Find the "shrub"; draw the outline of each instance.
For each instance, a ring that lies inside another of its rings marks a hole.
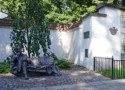
[[[57,66],[61,69],[66,69],[70,68],[70,63],[65,59],[59,59],[56,64],[57,64]]]
[[[0,63],[0,73],[9,73],[10,71],[10,66],[9,62],[5,60],[4,62]]]
[[[66,69],[70,68],[70,62],[69,64],[68,60],[64,59],[60,59],[53,53],[49,53],[49,55],[53,58],[56,65],[61,69]]]
[[[59,60],[55,54],[53,53],[50,54],[52,58],[53,58],[55,62]]]

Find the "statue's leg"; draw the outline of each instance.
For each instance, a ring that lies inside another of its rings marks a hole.
[[[21,72],[22,62],[22,58],[20,58],[22,57],[18,58],[17,63],[17,68],[18,72]]]
[[[21,66],[23,66],[22,68],[23,70],[22,69],[24,77],[27,81],[29,79],[27,73],[27,62],[23,61],[23,65]]]
[[[56,76],[60,76],[61,75],[59,69],[56,65],[53,65],[53,71]]]

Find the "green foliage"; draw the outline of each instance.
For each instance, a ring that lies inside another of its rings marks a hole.
[[[50,35],[50,31],[48,29],[47,21],[45,17],[42,3],[44,3],[40,0],[20,0],[22,1],[17,1],[20,3],[17,7],[18,7],[17,12],[18,10],[17,15],[18,15],[17,19],[14,20],[13,25],[13,30],[10,37],[11,37],[11,42],[12,40],[11,44],[13,52],[13,53],[17,53],[16,50],[17,47],[20,47],[27,50],[28,51],[28,55],[29,57],[34,56],[38,56],[40,55],[39,50],[41,47],[43,50],[45,56],[47,53],[47,51],[50,47],[51,43],[49,35]],[[17,2],[16,1],[17,0],[13,1],[13,2]],[[16,7],[16,3],[15,5],[13,4]]]
[[[56,64],[57,64],[57,66],[61,69],[66,69],[70,68],[70,63],[65,59],[59,59]]]
[[[59,60],[55,54],[53,53],[52,52],[50,56],[54,59],[55,63]]]
[[[66,23],[70,23],[80,19],[81,18],[87,14],[95,11],[96,9],[96,5],[100,3],[112,3],[116,5],[119,4],[119,0],[39,0],[35,1],[37,0],[26,0],[26,2],[32,2],[32,4],[30,3],[28,7],[29,8],[28,11],[30,10],[30,14],[28,15],[32,14],[31,15],[36,12],[37,13],[38,13],[37,11],[39,7],[38,8],[39,4],[43,4],[41,5],[45,8],[41,8],[41,12],[43,9],[46,18],[47,18],[49,22]],[[2,0],[1,2],[1,6],[0,6],[4,12],[8,13],[10,17],[16,19],[14,18],[18,18],[22,16],[23,15],[18,12],[20,8],[21,9],[23,14],[24,13],[26,12],[25,8],[26,9],[24,0]],[[38,14],[36,14],[36,17],[35,15],[36,18]],[[40,1],[38,2],[36,1]],[[37,3],[38,5],[36,5]],[[29,19],[31,19],[30,17]],[[34,9],[35,8],[37,9]]]
[[[9,62],[5,61],[1,63],[0,64],[0,73],[9,73],[10,71],[10,66]]]
[[[54,63],[61,69],[66,69],[70,68],[70,62],[69,64],[68,60],[64,59],[60,59],[53,53],[48,53],[48,55],[52,57],[54,59]]]

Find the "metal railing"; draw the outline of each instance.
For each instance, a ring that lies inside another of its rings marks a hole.
[[[94,57],[94,62],[93,66],[94,70],[95,71],[102,74],[103,75],[109,77],[113,79],[120,79],[125,78],[125,60],[115,60],[112,56],[111,58],[99,57]]]

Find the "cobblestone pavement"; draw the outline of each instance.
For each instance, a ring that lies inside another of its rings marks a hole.
[[[17,88],[13,90],[125,90],[125,79],[120,79],[122,80],[118,79],[120,80],[114,80],[102,81],[96,82],[82,83],[78,84],[66,85],[55,86],[41,87],[29,88],[23,89],[19,89]]]
[[[50,75],[46,76],[45,74],[40,76],[30,76],[29,80],[24,80],[24,78],[20,77],[16,77],[11,74],[0,75],[0,90],[13,90],[15,88],[25,88],[23,89],[27,88],[42,87],[55,86],[66,85],[71,84],[69,85],[83,83],[95,82],[100,81],[111,80],[107,78],[88,70],[86,68],[78,66],[75,66],[67,70],[61,70],[61,74],[63,75],[59,76],[48,76]]]

